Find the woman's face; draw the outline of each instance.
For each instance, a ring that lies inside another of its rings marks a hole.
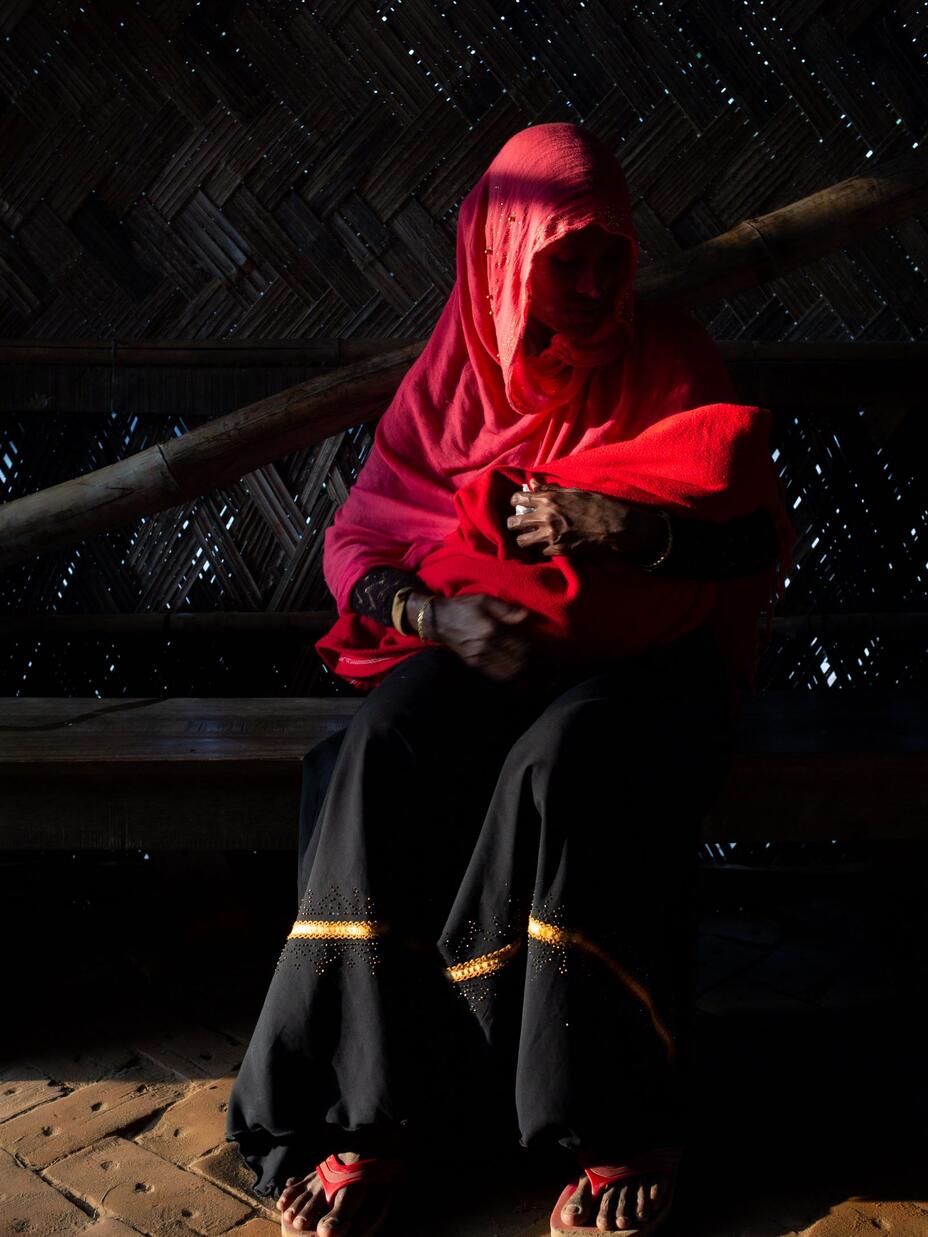
[[[569,337],[582,338],[594,333],[612,309],[627,272],[631,249],[624,237],[610,234],[595,224],[567,234],[538,252],[533,262],[529,288],[530,302],[530,317],[551,330]]]

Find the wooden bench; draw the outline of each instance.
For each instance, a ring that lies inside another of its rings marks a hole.
[[[347,725],[360,702],[358,698],[158,699],[0,698],[0,849],[295,849],[303,756],[317,742]],[[928,837],[928,740],[924,689],[768,691],[748,702],[729,783],[703,827],[705,841]]]

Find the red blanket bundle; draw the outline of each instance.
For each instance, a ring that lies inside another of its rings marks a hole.
[[[534,561],[515,543],[515,532],[506,527],[511,494],[529,479],[600,492],[638,505],[652,504],[708,521],[721,521],[745,514],[763,503],[775,518],[785,554],[791,538],[769,453],[770,412],[735,404],[713,404],[673,414],[651,425],[635,437],[584,450],[530,469],[507,466],[489,467],[453,495],[458,527],[417,565],[417,573],[431,590],[445,596],[481,592],[529,607],[534,639],[589,656],[617,657],[679,637],[708,619],[716,634],[734,680],[753,683],[758,615],[775,599],[776,569],[731,582],[662,578],[621,560],[585,561],[565,555]],[[372,688],[389,669],[421,647],[423,642],[348,611],[315,646],[327,665],[358,687]]]

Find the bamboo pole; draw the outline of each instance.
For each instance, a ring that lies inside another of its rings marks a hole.
[[[73,543],[88,535],[122,526],[141,516],[164,510],[242,476],[280,456],[378,416],[423,345],[416,344],[342,368],[241,409],[127,459],[0,507],[0,565]],[[928,159],[906,159],[842,183],[761,218],[747,221],[719,238],[642,271],[637,286],[641,297],[687,304],[710,299],[779,275],[928,206]]]
[[[763,216],[746,220],[731,230],[700,245],[643,268],[635,285],[640,298],[688,306],[714,300],[777,278],[820,257],[860,241],[879,228],[887,227],[928,208],[928,158],[922,154],[905,156],[837,184]]]
[[[168,509],[242,476],[278,457],[340,432],[350,425],[372,419],[382,411],[420,349],[418,344],[331,372],[229,414],[162,444],[158,444],[122,461],[0,506],[0,564],[6,564],[80,540],[89,534],[122,526],[143,515]]]

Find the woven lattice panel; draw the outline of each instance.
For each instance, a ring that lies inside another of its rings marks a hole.
[[[928,445],[924,404],[883,420],[875,411],[849,407],[825,414],[811,411],[778,414],[772,436],[774,454],[783,477],[796,533],[795,564],[777,613],[789,615],[924,611],[928,586],[928,517],[925,500],[925,452]],[[798,635],[771,641],[762,652],[760,686],[839,687],[924,682],[928,661],[924,628],[906,633],[868,630],[822,636]]]
[[[897,155],[924,141],[928,104],[924,83],[925,8],[914,3],[663,4],[434,2],[372,3],[35,3],[7,0],[0,16],[0,338],[214,338],[417,337],[428,333],[452,283],[454,222],[460,200],[508,135],[527,124],[566,119],[587,123],[615,148],[630,179],[643,261],[655,260]],[[363,429],[279,461],[197,501],[3,573],[0,607],[36,611],[315,609],[331,605],[320,571],[321,536],[371,440]],[[919,607],[924,593],[925,521],[916,472],[924,409],[905,408],[891,422],[850,409],[839,420],[849,446],[836,447],[823,429],[781,418],[780,460],[795,508],[800,558],[782,612]],[[10,499],[108,463],[189,428],[193,411],[212,416],[237,406],[252,380],[196,375],[171,413],[156,377],[80,374],[66,376],[69,398],[36,399],[53,385],[36,374],[23,378],[22,404],[0,420],[0,495]],[[923,339],[928,325],[923,275],[928,249],[926,221],[914,218],[780,280],[699,311],[717,339]],[[3,670],[4,691],[43,694],[300,692],[329,690],[313,651],[295,637],[257,643],[226,638],[178,647],[127,639],[12,641]],[[846,683],[879,674],[906,679],[921,673],[925,654],[910,643],[893,651],[858,636],[828,650],[793,637],[768,649],[764,671],[770,681]],[[113,413],[81,414],[80,407],[99,409],[102,381],[110,381]],[[833,519],[837,493],[848,520]]]

